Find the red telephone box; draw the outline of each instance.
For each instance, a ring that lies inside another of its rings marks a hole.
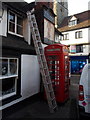
[[[50,75],[51,77],[52,83],[56,98],[56,101],[62,103],[66,101],[69,97],[69,61],[68,50],[67,46],[60,44],[54,44],[50,45],[49,44],[46,48],[45,46],[45,54],[49,70]]]

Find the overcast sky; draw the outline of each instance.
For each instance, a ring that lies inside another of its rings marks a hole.
[[[82,12],[88,10],[88,3],[90,0],[68,0],[68,5],[69,15],[71,15]],[[31,2],[35,0],[33,0],[26,0],[24,1]]]

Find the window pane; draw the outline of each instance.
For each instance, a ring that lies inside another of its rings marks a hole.
[[[0,72],[1,70],[1,75],[8,75],[8,59],[2,59],[2,66]]]
[[[72,24],[71,20],[69,23],[70,27]]]
[[[67,41],[69,38],[69,34],[67,34]]]
[[[10,74],[12,75],[17,74],[17,59],[10,59]]]
[[[2,82],[2,93],[3,97],[5,95],[7,95],[11,93],[15,92],[15,78],[5,78],[7,79],[3,79]]]
[[[23,35],[23,28],[22,27],[17,25],[17,34]]]
[[[78,53],[83,52],[83,45],[77,45],[76,48],[76,52]]]
[[[75,32],[75,38],[77,38],[77,32]]]
[[[9,15],[9,21],[15,22],[15,14],[11,13]]]
[[[68,40],[69,38],[69,34],[64,34],[63,39],[64,40]]]
[[[72,60],[71,63],[71,73],[74,74],[81,74],[83,68],[86,63],[86,60]]]
[[[79,36],[81,39],[82,35],[82,31],[79,32]]]
[[[17,15],[17,24],[23,26],[23,20],[19,17]]]
[[[10,22],[9,23],[9,31],[14,32],[15,32],[15,24]]]

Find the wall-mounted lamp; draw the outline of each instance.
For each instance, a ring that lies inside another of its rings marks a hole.
[[[1,22],[3,17],[4,9],[2,9],[4,8],[0,9],[0,22]]]

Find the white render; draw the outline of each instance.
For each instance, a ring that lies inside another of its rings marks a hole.
[[[83,43],[84,44],[89,42],[88,37],[89,36],[88,33],[88,28],[83,28],[85,29],[74,30],[72,31],[62,32],[62,34],[66,34],[69,33],[69,40],[67,40],[61,41],[62,44],[69,45],[75,45]],[[77,32],[78,31],[82,31],[82,35],[83,33],[82,38],[75,39],[75,32]]]
[[[62,32],[62,34],[66,34],[69,33],[69,40],[61,40],[60,42],[61,44],[70,45],[78,45],[83,44],[83,49],[84,47],[83,52],[84,53],[77,53],[74,55],[78,54],[77,55],[83,54],[81,55],[88,55],[90,52],[90,45],[85,45],[89,43],[90,43],[90,28],[83,28],[81,29],[75,30],[64,32]],[[75,32],[77,32],[78,31],[82,31],[82,38],[75,39]]]
[[[40,74],[39,65],[37,60],[37,56],[31,55],[22,55],[21,60],[21,94],[23,98],[26,98],[31,96],[35,94],[40,92]]]
[[[3,14],[0,24],[0,35],[5,36],[7,36],[7,8],[4,8]]]

